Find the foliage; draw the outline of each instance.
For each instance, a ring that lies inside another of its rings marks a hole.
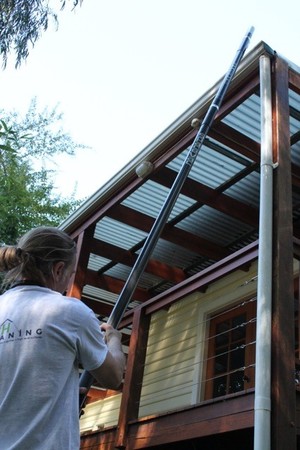
[[[49,7],[49,0],[1,0],[0,5],[0,54],[3,60],[3,67],[6,67],[8,55],[13,50],[16,55],[16,67],[20,66],[21,62],[27,58],[29,53],[29,43],[33,46],[41,36],[43,32],[47,30],[50,18],[52,19],[55,25],[58,26],[58,18],[57,14],[53,9]],[[72,0],[74,9],[83,0]],[[66,4],[66,0],[59,0],[60,4],[60,9],[64,8]]]
[[[74,155],[76,148],[84,148],[84,146],[75,144],[69,135],[63,132],[61,128],[57,126],[63,116],[58,113],[55,108],[51,111],[45,110],[41,113],[37,111],[37,104],[34,98],[24,118],[14,112],[6,113],[0,110],[0,167],[0,242],[7,244],[14,244],[20,235],[32,228],[41,225],[49,225],[56,226],[70,214],[82,201],[72,198],[64,199],[59,195],[55,194],[55,188],[53,180],[56,170],[49,168],[50,162],[53,166],[53,158],[60,154]]]

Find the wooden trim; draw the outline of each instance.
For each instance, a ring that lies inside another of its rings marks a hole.
[[[77,252],[76,271],[72,280],[71,279],[70,287],[67,294],[69,296],[81,299],[82,293],[83,288],[85,283],[85,276],[89,258],[89,253],[86,245],[84,244],[87,239],[87,235],[93,232],[94,228],[93,226],[92,229],[87,230],[79,234],[77,241]]]
[[[291,69],[289,71],[289,85],[291,88],[293,90],[300,94],[300,74]]]
[[[255,360],[255,345],[248,345],[255,340],[255,321],[253,320],[256,316],[256,302],[247,302],[246,300],[244,305],[239,306],[239,308],[233,309],[229,306],[229,310],[224,310],[223,313],[218,314],[210,319],[210,329],[209,333],[206,375],[205,392],[205,400],[220,397],[215,395],[214,394],[214,385],[215,377],[221,377],[226,379],[227,386],[225,391],[227,391],[230,378],[232,373],[230,367],[234,357],[234,353],[227,353],[227,370],[222,373],[215,374],[216,366],[216,338],[218,335],[218,326],[226,321],[230,321],[243,313],[245,316],[246,325],[241,328],[245,333],[243,340],[236,344],[235,347],[239,345],[245,345],[244,352],[244,360],[242,365],[248,369],[243,370],[243,376],[248,378],[244,382],[244,389],[249,388],[253,388],[255,384],[254,367],[247,367],[254,364]],[[228,337],[228,341],[222,344],[224,348],[227,347],[226,352],[232,350],[230,342],[230,338],[237,329],[230,329],[225,333]],[[228,395],[229,391],[223,394]]]
[[[146,316],[144,310],[140,309],[134,313],[133,326],[131,336],[124,386],[120,409],[119,421],[116,436],[115,448],[125,448],[127,439],[127,430],[128,422],[138,418],[138,414],[143,377],[146,353],[150,320],[150,316]]]
[[[103,430],[100,432],[94,432],[87,435],[81,435],[81,441],[80,450],[115,450],[115,428],[111,428],[109,429]]]
[[[191,408],[165,415],[155,416],[149,417],[129,425],[127,449],[141,449],[164,444],[183,441],[189,439],[194,439],[236,430],[244,429],[253,427],[253,422],[254,418],[253,409],[254,395],[252,393],[233,397],[225,401],[216,401],[212,403],[199,405]]]

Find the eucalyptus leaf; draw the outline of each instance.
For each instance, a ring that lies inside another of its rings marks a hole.
[[[7,64],[8,56],[12,51],[16,56],[16,61],[15,66],[19,67],[24,60],[28,57],[30,48],[34,46],[36,42],[47,29],[50,20],[52,20],[55,26],[58,27],[58,13],[49,6],[49,0],[0,0],[0,53],[3,63],[3,69]],[[57,0],[59,9],[63,9],[66,4],[66,0]],[[73,10],[77,5],[82,3],[82,0],[73,0]]]

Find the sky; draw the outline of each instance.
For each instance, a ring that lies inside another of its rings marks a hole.
[[[74,157],[65,156],[58,161],[56,183],[57,192],[63,196],[68,196],[76,189],[76,198],[89,197],[109,180],[219,80],[227,71],[246,32],[254,25],[255,30],[247,52],[263,41],[287,59],[300,66],[300,32],[299,21],[300,5],[299,0],[253,0],[249,3],[238,0],[218,0],[207,2],[199,0],[83,0],[82,5],[72,10],[70,0],[65,9],[58,13],[59,26],[57,31],[53,24],[41,36],[20,68],[15,69],[12,56],[6,69],[0,68],[0,109],[22,113],[26,111],[32,98],[36,96],[40,110],[57,106],[64,117],[63,129],[70,134],[76,143],[88,145],[90,149],[79,149]],[[60,0],[51,0],[52,6],[59,11]]]

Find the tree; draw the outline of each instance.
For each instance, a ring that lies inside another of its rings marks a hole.
[[[71,137],[61,129],[60,122],[63,118],[62,114],[57,112],[57,107],[50,111],[46,108],[41,113],[37,109],[37,101],[33,99],[27,112],[23,118],[16,112],[6,113],[0,110],[0,158],[0,243],[15,244],[16,240],[25,232],[34,227],[41,225],[57,226],[64,219],[80,204],[82,200],[75,200],[74,195],[70,198],[63,198],[55,193],[55,187],[53,179],[55,174],[54,157],[60,154],[74,155],[77,148],[86,148],[85,146],[74,143]]]
[[[55,25],[58,26],[58,15],[53,9],[49,7],[49,0],[1,0],[0,5],[0,54],[3,60],[3,67],[5,68],[7,63],[8,55],[13,50],[16,55],[16,67],[20,66],[21,62],[27,58],[29,53],[29,43],[33,46],[40,37],[43,32],[47,30],[50,18],[52,19]],[[61,11],[66,5],[66,0],[55,0],[60,2]],[[83,0],[73,0],[72,2],[74,9],[79,3],[81,4]]]

